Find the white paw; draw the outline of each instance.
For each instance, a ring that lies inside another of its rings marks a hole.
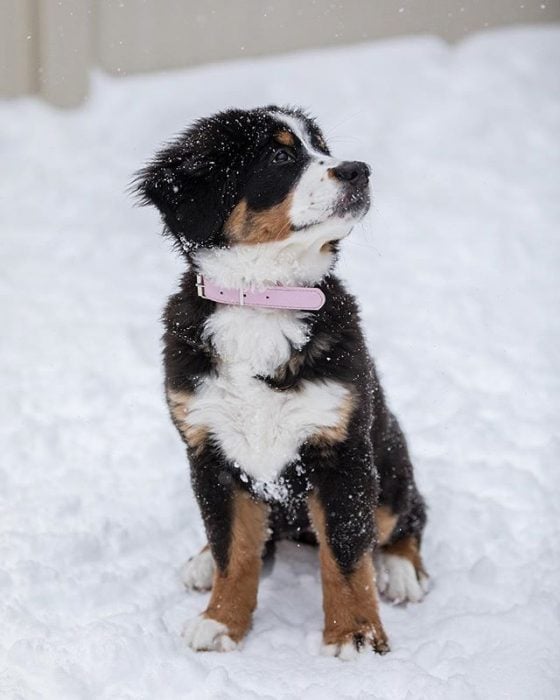
[[[181,569],[181,577],[184,584],[187,588],[200,591],[210,590],[212,586],[215,564],[209,548],[205,548],[186,562]]]
[[[183,629],[182,636],[189,647],[196,651],[231,651],[237,648],[237,643],[232,640],[228,633],[228,629],[225,625],[210,618],[200,616],[187,622]]]
[[[408,559],[398,555],[381,553],[379,557],[378,587],[380,592],[387,598],[396,604],[408,602],[420,602],[423,598],[428,589],[428,578],[421,574],[417,576],[414,566]]]
[[[349,661],[355,659],[359,653],[358,649],[352,641],[349,641],[344,643],[330,644],[322,644],[321,649],[321,654],[325,656],[337,657],[338,658],[345,661]]]
[[[342,660],[347,661],[355,659],[359,654],[365,651],[374,652],[384,654],[388,652],[390,648],[384,633],[378,638],[373,626],[360,629],[353,634],[347,635],[340,641],[333,643],[323,643],[321,647],[321,655],[336,657]]]

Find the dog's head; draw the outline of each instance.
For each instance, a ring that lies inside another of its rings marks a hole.
[[[229,110],[199,121],[161,151],[149,165],[140,172],[136,182],[143,202],[154,204],[162,214],[166,230],[189,257],[197,250],[212,248],[229,249],[256,245],[285,246],[298,242],[320,248],[347,235],[355,222],[365,214],[369,206],[369,167],[363,162],[340,161],[332,157],[322,133],[314,120],[298,109],[271,107],[248,110]]]

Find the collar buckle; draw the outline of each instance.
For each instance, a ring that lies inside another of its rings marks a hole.
[[[197,274],[196,277],[196,283],[195,285],[197,289],[197,292],[198,296],[205,299],[206,298],[205,291],[204,280],[202,274]]]

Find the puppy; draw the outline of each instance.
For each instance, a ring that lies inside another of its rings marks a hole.
[[[165,390],[172,420],[186,445],[194,489],[208,537],[208,546],[185,565],[184,580],[190,588],[213,589],[207,610],[187,625],[183,636],[194,650],[232,650],[248,633],[256,604],[261,561],[266,545],[282,538],[319,543],[324,615],[324,652],[345,659],[366,648],[384,653],[390,648],[380,619],[375,584],[374,557],[380,562],[379,589],[395,602],[420,601],[427,579],[420,556],[420,543],[426,519],[424,502],[416,487],[405,438],[387,405],[362,333],[356,301],[334,274],[339,244],[369,209],[369,169],[366,163],[334,159],[316,122],[301,110],[273,106],[249,110],[229,110],[198,121],[164,149],[138,175],[136,183],[142,202],[157,206],[167,233],[188,263],[177,294],[170,298],[164,314]]]

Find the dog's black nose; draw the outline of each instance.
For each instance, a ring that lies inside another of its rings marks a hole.
[[[331,169],[332,175],[337,179],[355,184],[364,184],[367,182],[370,175],[370,168],[366,163],[358,161],[345,161],[336,167]]]

